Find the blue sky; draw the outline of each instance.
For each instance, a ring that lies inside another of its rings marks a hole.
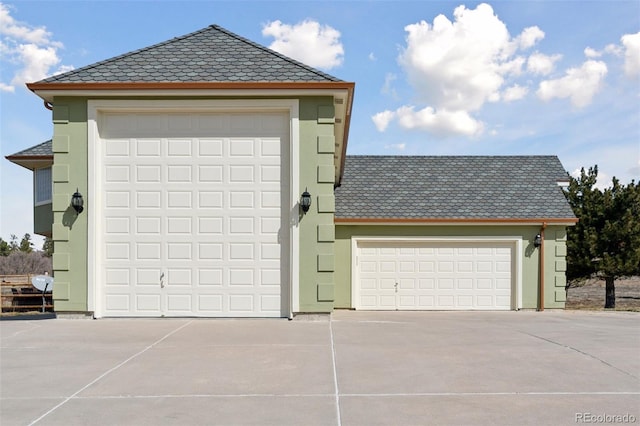
[[[0,9],[0,153],[3,157],[49,139],[52,134],[51,113],[43,107],[42,100],[27,90],[23,84],[58,72],[76,68],[217,24],[254,41],[273,48],[356,85],[348,154],[430,155],[558,155],[569,173],[598,164],[601,186],[609,186],[612,175],[624,182],[640,179],[640,1],[501,1],[497,2],[429,1],[299,1],[295,2],[203,1],[2,1]],[[0,237],[7,240],[11,234],[32,233],[32,173],[1,158],[0,163]]]

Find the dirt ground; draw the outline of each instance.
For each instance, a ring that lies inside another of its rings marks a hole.
[[[566,309],[577,309],[604,310],[605,296],[605,284],[604,280],[596,279],[590,279],[580,283],[574,284],[570,287],[567,294]],[[615,280],[616,306],[615,310],[640,312],[640,277],[633,277],[629,278]]]

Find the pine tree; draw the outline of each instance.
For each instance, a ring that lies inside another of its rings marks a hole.
[[[31,241],[31,237],[29,233],[26,233],[20,242],[18,246],[18,250],[22,252],[29,253],[33,252],[33,244]]]
[[[575,179],[570,176],[570,184],[566,196],[579,221],[575,227],[568,228],[567,275],[569,279],[587,278],[594,274],[604,278],[606,285],[605,308],[615,308],[615,279],[622,277],[640,274],[640,184],[633,181],[625,187],[614,177],[612,186],[603,192],[595,187],[598,171],[596,166],[586,172],[582,168],[580,177]]]

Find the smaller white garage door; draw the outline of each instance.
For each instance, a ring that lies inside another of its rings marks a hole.
[[[354,305],[355,309],[374,310],[510,310],[514,305],[512,301],[514,244],[508,242],[369,242],[359,241],[357,247]]]

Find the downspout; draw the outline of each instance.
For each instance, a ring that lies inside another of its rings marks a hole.
[[[545,285],[544,274],[544,248],[545,236],[544,231],[547,226],[547,222],[543,222],[540,232],[541,239],[541,243],[539,249],[539,306],[538,311],[544,311],[544,289]]]

